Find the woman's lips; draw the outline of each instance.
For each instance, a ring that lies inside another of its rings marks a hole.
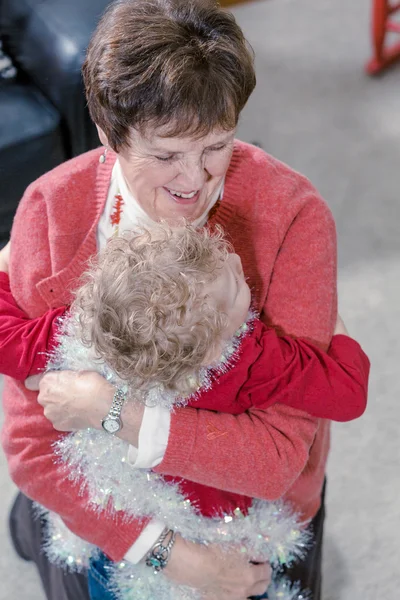
[[[186,205],[191,205],[196,203],[200,196],[200,190],[195,193],[192,197],[188,198],[181,197],[174,194],[168,188],[164,187],[164,190],[168,193],[169,197],[173,199],[173,201],[177,203],[177,204]],[[187,195],[191,193],[189,192],[188,191]]]

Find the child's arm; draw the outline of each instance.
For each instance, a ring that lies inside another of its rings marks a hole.
[[[327,353],[303,339],[294,339],[288,336],[279,337],[275,331],[260,324],[262,329],[253,345],[253,351],[256,358],[248,371],[248,378],[238,395],[237,400],[243,408],[247,409],[253,406],[264,408],[278,402],[308,412],[311,416],[338,421],[349,421],[362,415],[366,407],[369,370],[370,366],[369,360],[358,343],[347,335],[342,321],[340,320],[331,343]]]
[[[21,381],[25,380],[28,376],[33,375],[43,370],[47,361],[46,352],[52,348],[55,335],[57,331],[57,319],[65,313],[65,307],[50,310],[42,316],[34,319],[29,319],[16,303],[11,293],[8,275],[5,271],[0,271],[0,373]],[[0,254],[0,269],[5,267]]]

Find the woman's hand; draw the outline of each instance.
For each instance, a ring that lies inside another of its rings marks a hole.
[[[38,401],[43,407],[45,416],[50,420],[56,430],[63,431],[71,431],[89,428],[101,429],[101,422],[108,413],[115,393],[115,388],[98,373],[89,371],[76,372],[70,371],[53,371],[43,375],[30,377],[24,382],[28,390],[39,390]],[[138,448],[138,438],[144,412],[144,405],[130,400],[123,407],[121,415],[123,427],[116,435]]]
[[[168,564],[163,572],[169,578],[179,584],[191,587],[200,591],[204,599],[211,600],[244,600],[251,596],[260,595],[264,593],[269,585],[271,578],[271,569],[268,563],[260,564],[251,564],[245,556],[238,550],[223,550],[219,545],[211,545],[207,546],[188,542],[178,535]]]
[[[348,330],[347,329],[342,319],[339,314],[338,314],[336,323],[334,331],[334,335],[344,335],[349,336]]]
[[[70,431],[82,429],[89,427],[100,429],[102,420],[108,412],[116,389],[100,375],[94,372],[52,371],[38,377],[31,377],[26,380],[25,384],[28,389],[39,389],[38,402],[43,406],[45,415],[52,423],[55,428],[60,431]]]
[[[9,272],[10,251],[11,249],[11,242],[8,242],[0,251],[0,272],[4,272],[8,274]]]

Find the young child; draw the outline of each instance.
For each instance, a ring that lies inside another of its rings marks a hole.
[[[87,282],[78,291],[74,305],[79,315],[84,343],[93,346],[98,354],[120,378],[132,384],[135,389],[157,384],[181,398],[198,391],[201,373],[207,370],[210,377],[218,383],[218,406],[208,401],[207,385],[201,391],[201,407],[236,414],[254,405],[264,408],[277,401],[301,409],[316,417],[346,422],[361,416],[366,407],[369,361],[357,342],[346,335],[335,335],[327,354],[308,341],[280,335],[256,318],[249,317],[251,298],[238,255],[234,254],[220,232],[198,231],[189,225],[175,230],[161,223],[150,230],[125,235],[111,240],[94,268],[87,273]],[[59,319],[67,308],[57,308],[36,319],[28,319],[16,304],[10,291],[4,249],[0,254],[0,367],[2,373],[20,380],[44,370],[49,350],[55,345]],[[234,356],[229,369],[225,363],[229,347]],[[217,361],[218,369],[204,369]],[[347,333],[343,325],[339,325],[338,333]],[[225,354],[225,362],[218,359]]]
[[[365,409],[369,363],[359,344],[345,335],[334,336],[328,355],[307,341],[278,335],[274,329],[267,327],[250,312],[251,294],[244,277],[239,257],[231,251],[221,232],[197,231],[189,225],[174,230],[162,223],[154,228],[112,239],[98,260],[88,272],[84,285],[78,291],[71,313],[78,314],[82,341],[145,401],[150,399],[171,407],[177,403],[235,414],[246,411],[250,406],[267,407],[276,401],[300,408],[317,417],[347,420],[360,416]],[[5,337],[0,318],[0,358],[21,344],[23,360],[17,366],[9,360],[7,368],[22,379],[33,371],[44,367],[46,349],[54,344],[55,321],[62,313],[57,309],[38,319],[28,321],[15,304],[3,276],[0,280],[0,314],[9,315],[9,338]],[[206,517],[235,514],[248,515],[254,500],[245,496],[204,486],[190,481],[178,480],[180,492]],[[207,391],[218,384],[218,405]],[[27,338],[36,342],[25,352]],[[164,477],[165,482],[174,482],[174,478]]]

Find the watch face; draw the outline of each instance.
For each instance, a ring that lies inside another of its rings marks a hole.
[[[105,431],[112,434],[118,432],[120,428],[120,424],[119,419],[116,419],[108,418],[104,420],[103,419],[102,425]]]

